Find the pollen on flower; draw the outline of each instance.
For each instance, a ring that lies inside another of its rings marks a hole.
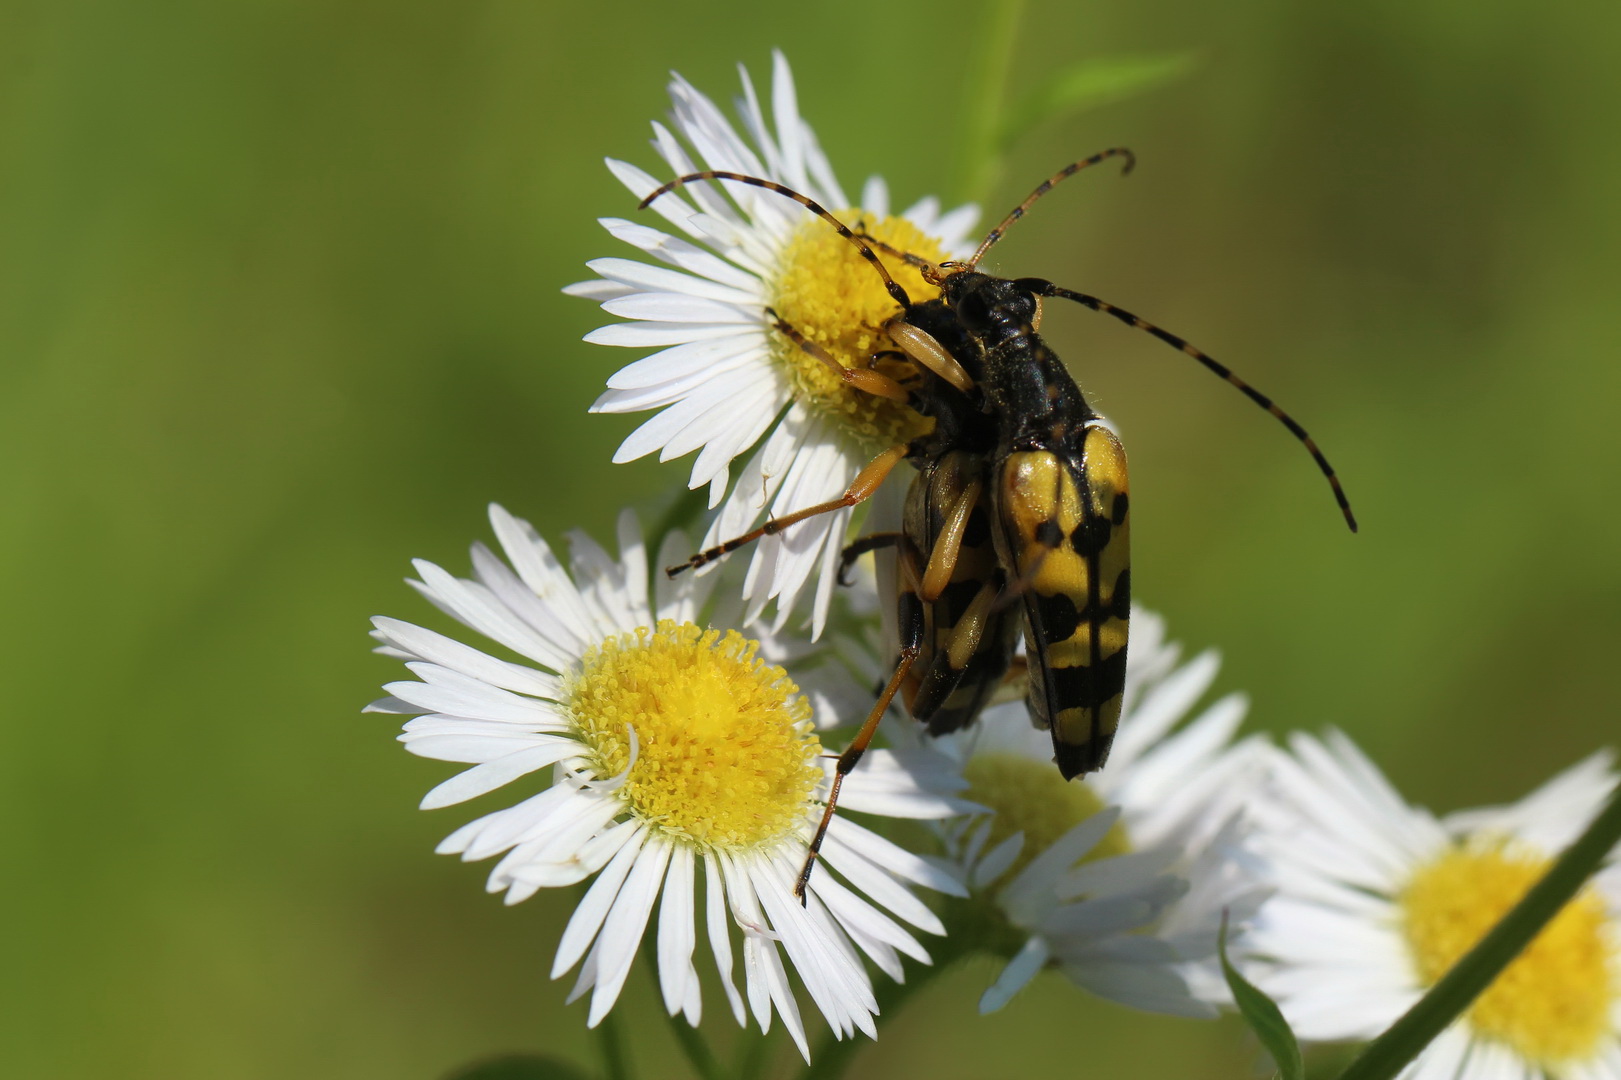
[[[873,356],[896,348],[881,326],[899,310],[876,272],[851,243],[823,221],[812,218],[800,227],[784,248],[771,304],[783,320],[846,367],[872,367],[902,381],[913,372],[909,361]],[[933,423],[902,404],[849,387],[820,361],[778,335],[773,348],[788,372],[800,399],[837,417],[851,433],[875,446],[895,444],[925,434]],[[893,250],[914,254],[934,263],[949,257],[937,242],[903,218],[874,219],[850,210],[834,215]],[[936,290],[924,282],[918,270],[880,251],[886,268],[914,299],[932,297]]]
[[[824,775],[817,762],[821,747],[811,725],[809,707],[783,669],[757,658],[758,643],[737,634],[662,619],[657,626],[611,637],[588,651],[567,689],[568,706],[582,740],[591,748],[599,776],[616,776],[631,767],[619,793],[634,814],[698,845],[738,851],[777,839],[803,826],[812,795]],[[632,764],[630,729],[634,729],[638,751]]]
[[[1069,782],[1051,765],[1014,753],[985,753],[970,757],[963,772],[970,785],[962,797],[994,810],[987,850],[1016,832],[1024,833],[1024,844],[1019,857],[1003,878],[1010,878],[1074,827],[1106,806],[1084,782]],[[1081,862],[1129,853],[1131,845],[1123,825],[1117,822]]]
[[[1466,1015],[1479,1035],[1499,1040],[1529,1059],[1545,1066],[1591,1058],[1609,1031],[1610,1016],[1621,995],[1621,972],[1616,971],[1616,944],[1601,897],[1590,888],[1570,902],[1481,995]],[[1401,895],[1405,935],[1419,974],[1426,986],[1438,980],[1505,915],[1546,872],[1551,863],[1541,856],[1495,846],[1457,848],[1418,872]]]

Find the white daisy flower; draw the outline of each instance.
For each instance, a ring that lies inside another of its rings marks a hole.
[[[584,535],[572,534],[569,571],[529,525],[492,505],[489,516],[507,561],[475,543],[471,580],[418,560],[416,588],[441,610],[520,657],[516,663],[408,623],[381,617],[374,622],[385,652],[404,658],[415,680],[393,683],[372,711],[412,714],[400,739],[413,754],[473,765],[427,793],[423,808],[450,806],[521,781],[525,798],[457,829],[437,849],[472,861],[500,855],[487,886],[514,904],[541,889],[592,880],[562,936],[551,976],[581,966],[571,1000],[592,990],[588,1024],[599,1023],[619,994],[658,900],[657,965],[665,1006],[697,1025],[702,1014],[694,949],[702,925],[733,1016],[745,1024],[745,1002],[764,1031],[777,1010],[803,1053],[806,1035],[787,976],[791,967],[839,1037],[858,1029],[873,1034],[874,997],[861,953],[898,979],[901,954],[928,963],[928,955],[902,923],[938,935],[944,928],[907,884],[961,892],[947,873],[843,816],[834,819],[803,907],[791,892],[823,804],[833,764],[818,742],[811,708],[784,670],[762,658],[792,651],[783,641],[702,627],[712,577],[669,582],[660,574],[651,596],[646,551],[633,515],[621,516],[617,561]],[[941,757],[910,762],[881,752],[845,782],[840,809],[905,818],[935,818],[959,809],[949,792],[963,786]],[[740,938],[745,976],[741,995],[732,981],[734,938]],[[665,554],[687,543],[679,536],[668,540]]]
[[[601,327],[585,340],[608,345],[661,349],[615,373],[592,411],[618,413],[661,409],[626,439],[613,459],[623,463],[657,451],[664,461],[698,450],[689,486],[709,486],[710,507],[722,506],[702,545],[707,547],[745,532],[768,516],[779,516],[837,498],[877,452],[922,434],[929,424],[905,405],[853,389],[773,326],[767,308],[845,367],[868,367],[876,353],[895,348],[880,327],[898,310],[871,266],[830,226],[782,195],[734,182],[705,182],[662,196],[652,206],[681,236],[619,218],[602,219],[607,231],[666,265],[610,257],[587,264],[601,277],[564,291],[599,301],[606,312],[631,321]],[[610,158],[609,168],[638,200],[672,177],[705,169],[733,171],[786,184],[894,249],[937,261],[972,253],[967,237],[978,213],[971,205],[942,214],[938,200],[925,198],[893,218],[884,181],[869,179],[857,205],[849,201],[798,108],[794,81],[784,56],[774,53],[770,128],[747,71],[742,71],[741,134],[714,103],[677,75],[670,83],[671,125],[655,124],[653,146],[667,165],[660,177]],[[743,588],[756,613],[775,597],[780,626],[804,589],[813,588],[813,637],[822,631],[852,510],[844,509],[813,518],[757,543]],[[890,257],[889,271],[914,296],[930,295],[916,270]],[[758,444],[756,449],[728,494],[731,461]]]
[[[1102,997],[1146,1011],[1210,1017],[1227,997],[1215,954],[1223,910],[1240,929],[1267,895],[1241,799],[1264,767],[1264,743],[1257,737],[1231,743],[1248,704],[1240,694],[1222,698],[1181,729],[1172,731],[1211,685],[1220,662],[1211,651],[1179,666],[1179,648],[1165,643],[1162,620],[1139,610],[1132,615],[1133,637],[1120,730],[1105,770],[1066,783],[1052,762],[1051,734],[1032,727],[1022,702],[989,709],[976,725],[940,741],[955,746],[970,784],[966,797],[995,811],[944,826],[949,846],[997,939],[1018,943],[1017,952],[979,1002],[982,1013],[1000,1009],[1044,967],[1056,967],[1078,985]]]
[[[1260,834],[1276,865],[1276,895],[1264,904],[1248,944],[1247,974],[1276,1000],[1298,1036],[1308,1041],[1366,1040],[1383,1032],[1506,914],[1588,824],[1616,783],[1607,752],[1588,757],[1515,805],[1437,817],[1405,802],[1373,764],[1343,735],[1332,731],[1323,741],[1301,734],[1291,740],[1292,755],[1277,752],[1273,772],[1277,796],[1263,805],[1268,827]],[[1621,866],[1614,851],[1605,869],[1560,913],[1457,1022],[1441,1034],[1401,1075],[1416,1080],[1534,1080],[1614,1080],[1621,1077]]]

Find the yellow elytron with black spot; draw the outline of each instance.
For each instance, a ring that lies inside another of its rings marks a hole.
[[[910,388],[873,369],[845,368],[770,312],[776,327],[852,387],[903,402],[937,419],[934,434],[883,451],[838,498],[767,522],[760,528],[695,555],[671,574],[699,565],[816,514],[859,503],[870,496],[901,459],[918,465],[901,531],[856,541],[846,557],[887,545],[899,546],[900,658],[866,723],[840,758],[825,813],[795,891],[802,896],[843,779],[859,760],[897,691],[935,734],[972,722],[1007,669],[1017,636],[1008,601],[1021,604],[1029,674],[1027,701],[1033,723],[1051,730],[1056,763],[1067,780],[1104,764],[1119,722],[1125,681],[1130,608],[1129,495],[1125,453],[1116,433],[1092,410],[1060,359],[1036,333],[1042,297],[1068,299],[1143,330],[1199,361],[1275,416],[1304,445],[1327,480],[1352,532],[1357,524],[1333,468],[1301,426],[1264,395],[1186,341],[1102,300],[1036,278],[1002,279],[976,271],[979,260],[1042,195],[1068,176],[1110,157],[1134,158],[1118,147],[1074,163],[1042,183],[990,233],[967,262],[936,264],[863,240],[818,203],[775,182],[732,172],[710,171],[680,177],[649,194],[641,206],[682,184],[705,179],[731,180],[779,192],[819,215],[862,252],[901,309],[887,327],[891,339],[918,365],[919,381]],[[885,268],[874,245],[922,270],[940,296],[916,305]]]
[[[1027,701],[1033,723],[1051,730],[1056,764],[1067,780],[1104,764],[1118,725],[1125,679],[1130,603],[1129,502],[1126,458],[1118,437],[1093,411],[1057,356],[1033,330],[1038,308],[1032,293],[1013,282],[965,269],[942,278],[943,298],[980,350],[978,379],[996,426],[996,447],[987,457],[987,486],[997,559],[1022,602],[1029,677]]]

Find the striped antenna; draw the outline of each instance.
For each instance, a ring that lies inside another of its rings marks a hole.
[[[1150,334],[1196,360],[1209,370],[1235,387],[1252,401],[1278,419],[1307,450],[1332,488],[1334,497],[1351,531],[1356,533],[1358,526],[1347,497],[1334,469],[1303,427],[1267,396],[1234,374],[1231,370],[1185,340],[1097,297],[1065,289],[1043,279],[1016,279],[1015,284],[1039,295],[1072,300]]]
[[[1129,149],[1117,147],[1105,150],[1083,160],[1072,163],[1042,183],[994,229],[983,240],[971,258],[961,265],[967,269],[974,269],[989,249],[1000,240],[1011,225],[1022,217],[1033,204],[1061,181],[1086,168],[1113,157],[1122,157],[1126,160],[1120,175],[1128,175],[1135,166],[1135,156]]]
[[[645,209],[656,199],[685,184],[703,180],[729,180],[754,186],[780,194],[800,204],[827,222],[859,249],[863,257],[875,268],[882,278],[889,295],[904,307],[911,307],[910,298],[903,288],[892,278],[872,248],[836,217],[814,200],[784,185],[765,179],[728,171],[709,170],[681,176],[662,185],[641,200],[637,209]]]

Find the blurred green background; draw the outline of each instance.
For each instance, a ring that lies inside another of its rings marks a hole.
[[[593,220],[633,209],[599,161],[609,153],[661,171],[645,140],[672,67],[729,102],[739,59],[766,79],[771,46],[788,47],[804,108],[849,187],[881,170],[901,200],[951,185],[963,139],[960,77],[981,50],[980,7],[966,2],[589,6],[519,2],[58,3],[0,5],[0,565],[8,698],[0,770],[0,1069],[25,1077],[432,1077],[483,1053],[544,1049],[590,1061],[583,1010],[544,976],[572,896],[544,896],[509,911],[481,892],[484,871],[430,854],[465,811],[419,814],[415,801],[450,768],[401,753],[391,718],[357,714],[398,665],[367,654],[367,617],[433,618],[401,581],[415,555],[459,569],[493,499],[555,533],[575,524],[603,533],[621,500],[651,499],[685,479],[686,465],[610,467],[609,454],[638,420],[585,415],[605,376],[633,356],[579,341],[604,315],[557,292],[594,256],[627,254]],[[1013,93],[1079,56],[1194,50],[1201,63],[1187,79],[1128,102],[1038,128],[1018,144],[991,202],[998,212],[1062,162],[1122,142],[1142,158],[1130,181],[1087,176],[1045,202],[998,252],[1001,267],[1097,293],[1193,339],[1295,411],[1338,465],[1364,526],[1348,536],[1312,464],[1273,422],[1168,348],[1080,309],[1051,312],[1045,327],[1132,451],[1137,591],[1187,644],[1224,650],[1223,688],[1249,690],[1261,728],[1344,726],[1415,799],[1440,809],[1511,799],[1616,734],[1621,460],[1621,64],[1621,7],[1602,3],[1038,2],[1018,37]],[[1254,1053],[1236,1027],[1138,1017],[1046,980],[993,1019],[971,1019],[985,967],[943,981],[887,1026],[856,1074],[971,1078],[1016,1075],[1246,1076]],[[623,1006],[648,1076],[681,1075],[640,975]]]

